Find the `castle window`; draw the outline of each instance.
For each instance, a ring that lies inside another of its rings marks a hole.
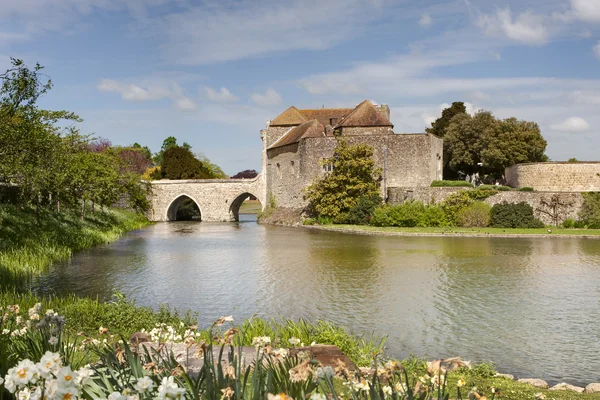
[[[281,167],[280,163],[276,163],[278,176],[281,180],[282,176]]]
[[[295,173],[295,162],[293,159],[291,162],[290,160],[291,170],[292,175],[296,174]]]
[[[322,167],[323,171],[327,173],[333,171],[333,164],[331,163],[326,163],[328,164],[323,164]]]
[[[339,118],[330,118],[330,124],[332,127],[336,125],[337,125],[338,119]]]

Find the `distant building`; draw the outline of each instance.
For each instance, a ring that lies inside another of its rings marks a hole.
[[[267,124],[267,128],[261,132],[263,143],[263,178],[266,184],[266,194],[272,193],[278,206],[283,207],[299,208],[307,205],[303,190],[317,178],[331,171],[331,165],[320,165],[323,159],[331,158],[336,144],[336,135],[345,138],[349,144],[364,143],[373,147],[376,164],[383,171],[380,178],[382,195],[385,199],[386,189],[399,187],[406,188],[429,187],[432,181],[442,179],[443,158],[443,140],[433,135],[424,133],[416,134],[397,134],[393,132],[393,125],[390,121],[390,111],[388,106],[384,104],[379,106],[365,100],[354,108],[329,108],[301,110],[292,106]]]

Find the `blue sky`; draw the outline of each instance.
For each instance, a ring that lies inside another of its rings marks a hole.
[[[548,142],[547,154],[555,161],[575,157],[581,160],[600,160],[600,21],[600,0],[450,0],[446,1],[340,0],[200,0],[0,0],[0,70],[8,68],[10,56],[44,64],[56,87],[42,100],[43,107],[73,110],[83,117],[82,130],[123,145],[139,142],[157,152],[164,138],[171,135],[189,143],[232,175],[242,169],[260,169],[260,128],[292,104],[300,108],[352,106],[365,99],[390,105],[396,133],[421,132],[452,101],[467,101],[469,110],[486,109],[503,118],[512,116],[537,122]]]

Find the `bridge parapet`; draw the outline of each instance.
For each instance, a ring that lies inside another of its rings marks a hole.
[[[262,174],[252,179],[204,180],[164,180],[152,181],[151,210],[147,213],[150,221],[166,221],[173,220],[177,208],[182,197],[187,197],[193,200],[199,207],[203,221],[233,221],[237,220],[239,208],[245,198],[251,195],[257,197],[264,209],[266,202],[264,178]]]

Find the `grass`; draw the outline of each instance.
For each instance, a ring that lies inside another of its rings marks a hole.
[[[52,263],[70,258],[73,253],[85,249],[101,244],[108,243],[117,239],[126,232],[140,228],[149,224],[144,216],[127,210],[107,208],[103,209],[98,208],[95,214],[89,214],[84,220],[80,220],[76,212],[68,210],[61,214],[55,214],[43,210],[40,215],[40,224],[36,223],[35,213],[33,209],[23,208],[8,204],[0,204],[0,284],[17,284],[25,282],[32,277],[45,271]]]
[[[600,229],[569,229],[556,227],[535,229],[484,228],[437,227],[380,227],[356,225],[330,225],[321,229],[361,233],[362,232],[368,233],[397,234],[402,235],[402,234],[445,235],[485,236],[528,235],[537,235],[556,236],[560,235],[571,236],[595,236],[600,237]],[[550,228],[551,233],[547,232]]]
[[[261,212],[262,208],[260,201],[256,200],[246,200],[248,201],[244,201],[240,207],[239,212],[241,214],[257,214]]]
[[[471,183],[464,180],[436,180],[431,183],[431,187],[474,187]]]

